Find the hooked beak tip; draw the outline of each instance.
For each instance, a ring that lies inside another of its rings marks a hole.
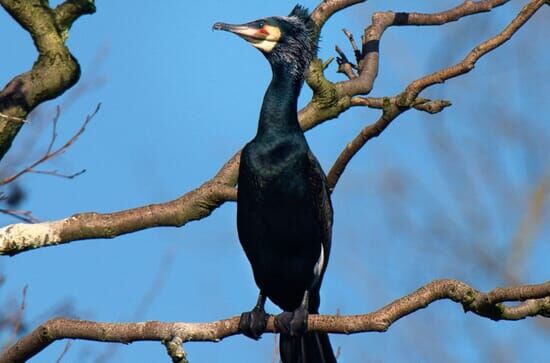
[[[213,23],[212,30],[224,30],[226,28],[224,23],[219,22],[216,22],[214,25]]]

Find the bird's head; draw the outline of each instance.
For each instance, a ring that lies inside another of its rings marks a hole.
[[[237,25],[218,22],[213,25],[213,30],[223,30],[236,34],[248,42],[263,53],[272,65],[281,65],[290,66],[291,72],[303,73],[316,53],[316,48],[312,40],[313,26],[306,9],[298,4],[287,17],[269,17],[256,20],[248,23]]]

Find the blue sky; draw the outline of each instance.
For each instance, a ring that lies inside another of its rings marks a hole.
[[[28,195],[23,207],[46,221],[85,211],[109,212],[173,199],[209,179],[233,153],[254,135],[263,94],[271,75],[267,62],[255,49],[229,34],[210,31],[214,21],[243,22],[264,16],[288,14],[295,2],[205,1],[197,2],[168,1],[135,3],[98,1],[96,14],[79,19],[74,25],[67,44],[82,66],[81,85],[89,87],[73,101],[75,90],[40,107],[41,119],[26,127],[12,150],[27,148],[21,140],[40,129],[43,136],[36,143],[46,146],[55,105],[62,104],[59,140],[68,138],[100,101],[103,108],[77,143],[48,167],[70,172],[85,168],[87,172],[73,181],[31,174],[20,179]],[[412,245],[413,236],[400,233],[387,211],[408,213],[421,226],[431,226],[435,204],[417,192],[398,199],[380,198],[388,171],[408,175],[438,201],[450,221],[461,219],[429,143],[431,132],[448,132],[460,146],[498,137],[501,130],[492,129],[496,109],[505,103],[511,117],[522,118],[548,141],[549,50],[546,44],[549,13],[546,7],[507,44],[481,60],[472,73],[428,90],[426,96],[452,99],[454,106],[438,116],[410,111],[398,119],[379,139],[373,141],[353,160],[333,195],[335,214],[334,249],[322,292],[322,312],[354,314],[372,311],[436,278],[460,278],[480,289],[489,289],[503,283],[502,279],[485,271],[480,261],[459,255],[444,241]],[[210,321],[240,314],[254,305],[257,291],[236,234],[235,204],[225,204],[206,220],[175,228],[149,230],[108,240],[83,241],[1,259],[0,267],[8,279],[0,291],[3,300],[19,295],[27,284],[27,317],[43,320],[45,311],[65,300],[73,303],[78,318],[106,321],[162,320],[169,321]],[[539,329],[533,321],[495,323],[461,312],[461,307],[449,302],[440,302],[395,324],[387,333],[332,337],[335,346],[341,347],[341,362],[437,361],[449,354],[456,361],[483,362],[499,353],[513,361],[534,361],[548,353],[548,330]],[[372,96],[393,95],[415,78],[461,59],[474,45],[498,32],[522,6],[523,1],[440,28],[391,28],[382,39],[380,74]],[[497,145],[499,170],[510,183],[517,203],[500,209],[492,186],[475,179],[479,194],[471,210],[483,204],[496,227],[485,239],[494,245],[494,255],[505,249],[526,207],[524,202],[539,177],[549,170],[550,158],[542,145],[536,158],[513,143]],[[319,55],[324,59],[334,55],[333,45],[348,46],[340,29],[345,26],[358,36],[375,10],[439,11],[459,2],[443,1],[412,4],[406,1],[372,1],[336,15],[325,27]],[[309,142],[326,171],[349,139],[378,116],[376,111],[354,109],[307,134]],[[274,336],[266,335],[259,343],[237,336],[218,343],[189,343],[184,346],[192,362],[243,362],[272,361]],[[36,55],[29,36],[1,10],[0,25],[4,49],[0,84],[31,67]],[[548,226],[537,233],[523,281],[534,283],[548,280]],[[138,343],[117,348],[111,362],[155,362],[168,361],[160,343]],[[75,341],[63,362],[94,362],[107,345]],[[164,265],[169,266],[151,304],[138,316],[134,313]],[[30,362],[55,362],[66,342],[55,343]],[[333,64],[326,74],[333,80],[341,80]],[[457,178],[475,172],[457,169]],[[310,92],[305,88],[300,104],[305,103]],[[316,1],[302,2],[312,9]],[[537,160],[527,169],[525,160]],[[2,225],[15,222],[2,217]]]

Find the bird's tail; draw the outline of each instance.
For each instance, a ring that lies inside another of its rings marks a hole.
[[[292,336],[288,334],[280,334],[280,353],[282,363],[336,363],[336,359],[327,333],[312,332],[301,336]]]

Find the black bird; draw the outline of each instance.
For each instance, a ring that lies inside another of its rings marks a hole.
[[[276,323],[281,331],[280,344],[281,358],[284,363],[336,362],[327,333],[306,333],[308,313],[317,314],[320,302],[319,290],[329,257],[332,225],[332,208],[325,174],[309,147],[298,122],[297,113],[297,101],[309,64],[317,50],[312,40],[313,26],[306,9],[297,5],[287,17],[270,17],[239,25],[215,23],[212,29],[228,31],[240,36],[263,53],[271,65],[273,77],[264,97],[256,137],[244,147],[241,156],[238,186],[237,221],[239,237],[243,248],[252,266],[255,280],[260,292],[257,304],[252,311],[242,314],[239,326],[242,332],[251,338],[258,339],[265,329],[267,317],[264,307],[266,296],[285,311],[276,317]]]

